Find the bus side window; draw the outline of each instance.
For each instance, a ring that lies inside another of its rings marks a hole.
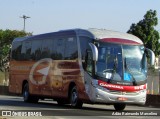
[[[41,50],[42,40],[36,39],[32,41],[32,51],[31,49],[32,60],[36,60],[34,61],[40,60],[41,56]]]
[[[65,44],[66,44],[65,49],[65,60],[73,60],[78,58],[78,50],[76,38],[70,37],[68,39],[67,37]]]
[[[53,40],[51,39],[45,39],[41,42],[43,42],[42,45],[42,50],[41,59],[46,58],[50,58],[51,57],[51,53],[53,45]]]
[[[30,60],[31,58],[31,52],[32,42],[30,41],[24,41],[22,44],[21,56],[21,60]]]
[[[93,41],[91,38],[83,36],[80,36],[79,39],[81,52],[81,56],[83,68],[86,70],[86,62],[85,61],[87,60],[85,60],[87,53],[86,51],[89,49],[90,49],[89,43],[92,43]]]
[[[93,58],[91,50],[87,50],[86,53],[85,61],[86,65],[86,70],[92,77],[93,71]]]
[[[12,45],[11,59],[18,60],[20,60],[21,51],[22,47],[22,42],[14,42]]]
[[[63,60],[64,58],[65,44],[65,39],[59,38],[57,38],[53,40],[54,42],[53,43],[53,47],[52,54],[51,55],[52,59],[57,60]]]

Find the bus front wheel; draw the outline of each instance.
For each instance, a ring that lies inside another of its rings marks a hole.
[[[28,83],[26,83],[23,88],[23,98],[24,102],[30,102],[34,103],[38,102],[38,98],[31,96],[29,92],[29,87]]]
[[[125,109],[126,105],[127,104],[121,103],[116,103],[115,105],[114,103],[114,107],[116,111],[121,111]]]
[[[71,89],[70,98],[70,102],[71,106],[77,108],[81,108],[83,104],[83,102],[79,100],[78,93],[76,86],[75,86]]]

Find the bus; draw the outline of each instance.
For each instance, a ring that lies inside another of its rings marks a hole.
[[[150,49],[144,47],[143,42],[138,38],[130,34],[102,29],[69,29],[43,34],[23,37],[14,39],[12,43],[9,74],[9,92],[17,94],[22,94],[24,102],[38,102],[39,99],[51,98],[59,104],[61,105],[65,104],[69,104],[73,107],[79,108],[82,107],[83,103],[96,104],[104,104],[113,105],[116,110],[124,110],[127,104],[138,104],[142,105],[145,104],[147,91],[147,64],[154,65],[155,55]],[[148,64],[147,62],[147,56],[151,57]]]

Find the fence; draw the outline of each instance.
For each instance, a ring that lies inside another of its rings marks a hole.
[[[152,94],[156,95],[160,95],[160,73],[158,69],[154,71],[149,71],[147,81],[147,93],[149,94],[151,94],[154,95]]]

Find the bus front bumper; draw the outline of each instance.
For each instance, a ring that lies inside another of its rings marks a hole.
[[[108,104],[106,103],[110,104],[119,103],[134,104],[144,105],[146,101],[146,90],[143,90],[135,92],[114,91],[109,90],[102,88],[104,89],[100,88],[102,89],[95,87],[94,87],[92,91],[94,90],[94,94],[92,94],[92,98],[91,101],[95,103],[104,103]]]

